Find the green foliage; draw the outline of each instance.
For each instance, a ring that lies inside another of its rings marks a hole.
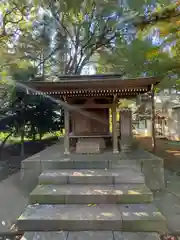
[[[142,76],[146,73],[146,76],[158,76],[162,75],[165,69],[165,67],[167,68],[167,64],[169,59],[168,54],[164,53],[159,54],[158,56],[154,55],[158,49],[155,45],[154,47],[151,42],[147,40],[145,41],[144,41],[136,39],[129,44],[120,42],[116,47],[113,52],[104,52],[101,54],[100,63],[101,66],[109,66],[109,71],[112,72],[121,72],[127,77],[137,77]]]
[[[43,97],[39,96],[32,95],[28,95],[24,92],[16,91],[16,96],[8,108],[4,109],[5,115],[1,122],[1,129],[4,125],[4,129],[8,129],[9,132],[14,132],[14,136],[20,136],[24,131],[24,136],[28,138],[32,138],[38,134],[42,137],[45,133],[59,131],[64,128],[64,122],[63,111],[55,104],[51,101]],[[56,111],[60,111],[58,115]]]
[[[31,6],[29,4],[28,6],[28,1],[24,0],[16,1],[18,0],[14,0],[10,1],[1,1],[0,8],[1,17],[0,30],[0,68],[1,66],[0,75],[0,83],[5,82],[7,83],[9,79],[9,67],[12,64],[20,62],[23,56],[19,54],[16,48],[16,46],[18,35],[23,34],[31,30],[32,18],[30,11]]]
[[[23,64],[22,66],[22,61],[20,65],[14,64],[13,63],[10,67],[10,72],[9,72],[12,77],[13,80],[20,81],[25,81],[23,82],[30,80],[30,79],[34,79],[36,74],[37,74],[37,68],[34,67],[30,64],[24,66]],[[27,64],[27,62],[24,63]]]
[[[152,0],[138,0],[134,1],[130,0],[127,0],[127,4],[129,8],[139,12],[141,13],[145,13],[143,12],[145,7],[146,6],[154,4],[154,1]]]
[[[102,50],[99,54],[100,58],[97,67],[97,72],[121,72],[127,77],[152,76],[157,76],[163,79],[163,80],[159,86],[161,88],[170,88],[175,87],[180,89],[178,80],[180,77],[180,57],[179,59],[180,45],[179,37],[180,31],[180,17],[179,10],[180,0],[173,3],[169,1],[156,1],[156,5],[153,11],[149,11],[148,15],[138,15],[132,22],[137,29],[135,40],[123,41],[123,39],[116,41],[115,45],[112,51]],[[137,9],[141,6],[141,10],[146,1],[138,1],[136,2],[129,2],[129,8]],[[160,37],[161,44],[155,46],[152,43],[152,36]],[[151,1],[146,2],[148,5]]]
[[[180,77],[180,67],[179,69],[180,63],[179,53],[180,45],[179,37],[180,31],[180,14],[179,10],[180,2],[179,0],[175,2],[170,2],[166,5],[162,3],[157,5],[156,9],[151,13],[147,19],[144,18],[138,26],[139,28],[138,37],[143,40],[148,37],[153,35],[153,32],[158,35],[161,39],[161,44],[157,48],[154,54],[150,50],[148,53],[148,57],[154,60],[158,63],[156,67],[154,63],[152,70],[154,71],[155,68],[162,72],[164,77],[159,87],[162,88],[174,88],[180,89],[178,80]],[[166,51],[166,57],[164,51]]]

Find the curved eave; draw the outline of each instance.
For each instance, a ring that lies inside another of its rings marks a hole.
[[[161,81],[154,77],[145,78],[127,79],[123,79],[111,77],[103,79],[95,78],[96,77],[90,78],[86,77],[88,78],[79,80],[77,79],[63,80],[56,82],[34,81],[28,82],[26,85],[30,88],[37,90],[36,94],[40,94],[44,93],[50,95],[58,95],[81,96],[93,96],[91,95],[100,96],[110,96],[116,94],[119,96],[128,97],[134,97],[140,94],[147,93],[150,89],[152,84],[156,85]]]
[[[48,92],[48,91],[39,90],[36,92],[35,92],[31,94],[38,95],[52,95],[57,96],[55,95],[64,96],[75,97],[73,96],[85,97],[98,96],[96,97],[110,96],[110,97],[116,94],[117,96],[126,98],[131,97],[135,97],[140,94],[143,94],[149,90],[146,88],[139,88],[137,89],[103,89],[90,89],[78,90],[74,90],[58,91],[52,91]]]

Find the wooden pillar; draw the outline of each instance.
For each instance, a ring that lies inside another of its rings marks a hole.
[[[113,147],[113,153],[115,154],[119,153],[118,146],[118,140],[117,127],[116,114],[117,116],[116,105],[117,104],[113,103],[112,108],[112,131]]]
[[[154,86],[152,83],[151,88],[151,97],[152,111],[151,115],[152,125],[152,150],[155,151],[156,151],[156,135],[155,120],[155,109],[154,94]]]
[[[65,128],[64,143],[64,153],[65,155],[69,155],[70,153],[70,148],[69,133],[69,129],[70,131],[69,127],[70,129],[69,122],[69,111],[66,107],[64,110],[64,122]]]

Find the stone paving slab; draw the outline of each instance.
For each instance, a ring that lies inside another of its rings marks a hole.
[[[162,211],[166,216],[174,214],[180,214],[180,199],[175,196],[172,193],[165,191],[161,192],[158,192],[154,193],[154,202],[160,211]]]
[[[166,221],[164,217],[153,204],[128,204],[124,205],[119,205],[119,208],[122,215],[123,226],[123,230],[128,232],[129,231],[134,231],[136,232],[145,230],[151,232],[156,231],[162,233],[166,233],[167,231],[167,225]]]
[[[152,233],[147,233],[139,232],[135,233],[129,232],[115,232],[113,233],[114,237],[114,240],[160,240],[159,235],[156,233],[150,232]]]
[[[69,232],[65,232],[62,231],[58,232],[26,232],[22,238],[20,239],[23,240],[160,240],[159,235],[156,233],[146,233],[138,232],[140,233],[122,232],[102,231],[95,231]]]
[[[120,169],[98,169],[85,170],[87,169],[73,170],[68,169],[60,170],[49,170],[42,173],[39,178],[39,183],[42,184],[105,184],[132,183],[136,183],[143,184],[145,181],[143,174],[140,171],[136,169],[124,168]]]
[[[37,203],[42,204],[85,204],[94,203],[98,204],[100,203],[104,204],[123,203],[147,203],[153,201],[153,196],[149,189],[143,184],[120,184],[116,185],[59,185],[38,185],[33,191],[30,195],[30,203],[33,204]]]
[[[22,190],[21,188],[19,178],[20,178],[20,174],[19,172],[14,174],[0,182],[0,229],[0,233],[9,232],[12,225],[16,220],[16,219],[22,212],[27,205],[28,203],[28,196],[27,192]]]
[[[149,204],[140,204],[118,205],[105,204],[93,205],[76,205],[72,204],[68,205],[40,205],[29,205],[23,214],[18,219],[17,223],[19,230],[24,231],[57,231],[61,230],[68,231],[88,231],[90,230],[95,231],[99,230],[114,231],[122,231],[150,232],[159,232],[163,233],[167,231],[166,226],[166,222],[164,218],[161,214],[153,205]]]
[[[162,213],[165,217],[167,221],[168,227],[168,232],[171,233],[180,235],[180,198],[170,192],[164,191],[162,192],[158,192],[154,194],[154,200],[153,202]]]
[[[68,234],[69,233],[64,231],[61,231],[57,232],[26,232],[21,239],[22,240],[67,240]]]
[[[169,180],[171,181],[167,181],[167,187],[168,191],[172,192],[172,193],[180,199],[180,176],[173,176],[175,177],[171,177],[173,178]]]
[[[180,236],[180,215],[178,214],[174,214],[172,215],[168,215],[170,216],[166,217],[169,231],[170,234],[174,234]]]
[[[86,240],[84,239],[89,240],[116,240],[114,239],[113,238],[113,232],[111,231],[95,231],[97,232],[89,231],[84,231],[82,232],[69,232],[68,239],[69,240]]]

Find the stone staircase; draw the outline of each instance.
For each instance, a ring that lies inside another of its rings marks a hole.
[[[89,169],[87,162],[81,161],[80,168],[76,165],[76,161],[72,162],[67,159],[62,161],[62,168],[45,170],[39,177],[39,184],[31,193],[29,197],[29,205],[16,222],[19,230],[25,232],[23,239],[29,240],[33,240],[37,239],[42,240],[50,239],[55,240],[87,240],[91,239],[108,240],[159,240],[158,233],[163,233],[167,232],[165,219],[152,203],[153,195],[151,191],[146,187],[144,177],[140,170],[140,166],[136,164],[129,164],[129,162],[121,161],[106,169],[98,167],[98,169],[93,168]]]

